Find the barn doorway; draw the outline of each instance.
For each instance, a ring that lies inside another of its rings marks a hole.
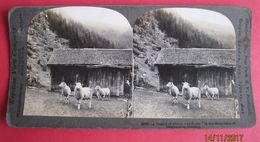
[[[168,65],[164,65],[160,67],[159,66],[160,84],[160,88],[161,90],[165,90],[166,89],[165,87],[168,82],[172,82],[180,89],[182,88],[182,84],[183,82],[187,82],[192,86],[196,86],[198,85],[198,81],[197,74],[198,70],[193,66],[184,66],[180,65],[176,66]]]

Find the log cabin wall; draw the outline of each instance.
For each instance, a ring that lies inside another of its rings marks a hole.
[[[173,82],[181,91],[182,83],[183,82],[188,82],[192,85],[190,86],[197,86],[197,69],[191,66],[182,66],[164,65],[160,65],[159,67],[158,65],[160,90],[165,91],[167,90],[166,85],[169,82]]]
[[[220,95],[221,96],[229,96],[233,95],[233,90],[232,92],[234,86],[232,84],[232,79],[234,82],[235,75],[234,71],[235,71],[233,68],[209,67],[207,68],[199,68],[198,71],[198,78],[199,82],[198,83],[198,87],[202,87],[206,84],[210,86],[208,87],[216,87],[219,89]]]
[[[84,85],[82,86],[87,86],[93,88],[97,85],[99,85],[103,88],[106,87],[110,88],[111,92],[111,95],[118,96],[123,95],[124,90],[123,90],[126,79],[131,80],[130,74],[131,70],[132,69],[124,69],[105,67],[93,68],[89,68],[82,66],[52,66],[51,69],[51,85],[53,90],[57,89],[58,88],[58,84],[63,81],[67,83],[73,91],[76,82],[80,82]]]
[[[170,65],[158,65],[159,77],[159,87],[161,91],[167,91],[166,84],[171,81],[172,82],[181,90],[182,86],[182,82],[187,82],[191,84],[191,86],[202,88],[205,84],[207,84],[211,87],[217,87],[220,91],[220,96],[226,96],[233,95],[232,93],[232,89],[234,89],[232,85],[232,80],[234,80],[234,70],[233,68],[213,67],[195,68],[195,66],[191,66],[177,65],[178,66]]]

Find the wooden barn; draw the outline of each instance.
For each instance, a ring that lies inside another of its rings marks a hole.
[[[155,65],[158,69],[159,75],[159,89],[164,90],[166,89],[165,85],[171,80],[180,90],[182,86],[182,82],[187,82],[191,84],[191,86],[201,87],[205,84],[207,84],[211,87],[217,87],[220,91],[220,95],[232,95],[233,89],[234,91],[234,86],[232,82],[235,80],[236,58],[236,49],[217,49],[195,48],[166,48],[161,50],[156,61]]]
[[[96,85],[100,85],[102,87],[107,87],[111,89],[111,95],[115,95],[118,96],[123,95],[124,84],[128,79],[131,83],[132,52],[132,50],[124,49],[87,49],[61,49],[54,51],[48,62],[48,66],[50,70],[51,78],[51,87],[53,90],[57,88],[59,83],[63,81],[67,83],[73,90],[76,82],[81,82],[84,86],[93,87],[93,89]]]

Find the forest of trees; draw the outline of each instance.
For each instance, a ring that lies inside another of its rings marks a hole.
[[[157,10],[153,12],[155,19],[159,22],[158,24],[160,29],[168,35],[166,36],[172,37],[176,39],[178,39],[180,48],[234,48],[225,46],[222,42],[213,38],[204,32],[194,27],[191,23],[184,19],[176,13],[168,13],[167,11],[161,10]]]
[[[158,22],[159,29],[164,32],[167,36],[178,40],[180,48],[234,48],[233,43],[226,40],[226,44],[219,40],[223,37],[214,38],[207,33],[195,27],[193,24],[179,16],[177,12],[173,13],[173,12],[170,13],[164,10],[160,9],[153,12],[153,16]],[[47,11],[46,14],[48,17],[48,21],[50,25],[50,29],[58,35],[59,37],[64,38],[69,40],[70,48],[124,48],[124,46],[127,48],[131,48],[131,43],[127,43],[131,40],[125,40],[120,39],[123,43],[117,43],[110,39],[108,39],[112,37],[105,38],[104,36],[100,36],[97,32],[92,31],[82,24],[74,21],[68,18],[63,17],[61,14],[56,13],[52,11]]]
[[[102,37],[90,30],[85,27],[80,23],[74,21],[64,17],[60,14],[56,13],[52,11],[47,11],[46,13],[50,27],[50,31],[51,30],[56,33],[59,37],[64,38],[69,40],[70,48],[116,48],[114,44],[110,41]]]

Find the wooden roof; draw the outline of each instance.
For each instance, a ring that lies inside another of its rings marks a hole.
[[[236,65],[236,50],[234,49],[221,49],[191,48],[165,48],[160,51],[160,52],[157,59],[155,64],[158,65],[191,65],[210,66],[233,67]]]
[[[81,65],[98,66],[96,67],[102,66],[123,67],[130,66],[131,68],[132,62],[132,50],[130,49],[90,49],[84,48],[82,49],[59,49],[54,51],[48,62],[49,67],[50,66],[61,65]]]

